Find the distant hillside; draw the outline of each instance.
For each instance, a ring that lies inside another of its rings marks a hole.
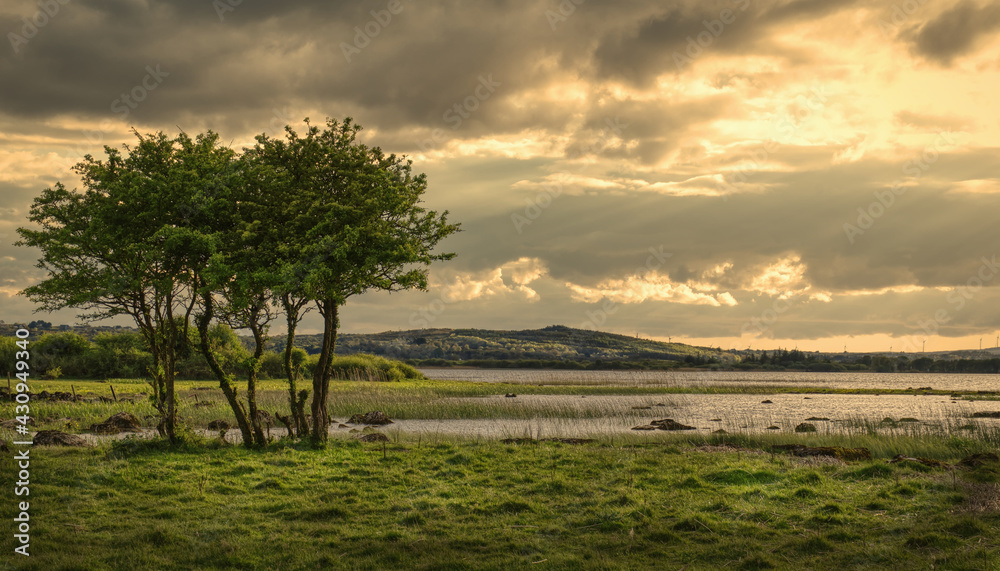
[[[337,354],[367,353],[413,361],[434,360],[458,361],[483,360],[509,361],[526,360],[588,362],[600,361],[696,361],[700,364],[713,359],[725,360],[733,356],[715,349],[696,347],[679,343],[667,343],[603,332],[575,329],[563,326],[551,326],[536,330],[506,331],[478,329],[430,329],[386,332],[374,334],[340,334],[337,340]],[[322,335],[303,335],[296,338],[296,345],[312,353],[318,353]],[[284,338],[274,338],[268,348],[281,351],[284,344]]]

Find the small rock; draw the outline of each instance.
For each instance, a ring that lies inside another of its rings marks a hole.
[[[117,434],[123,432],[136,432],[141,430],[141,425],[138,419],[133,415],[127,412],[120,412],[113,415],[101,423],[96,423],[90,426],[89,431],[101,434]]]
[[[340,423],[342,424],[339,424],[338,428],[348,428],[350,427],[346,424]]]
[[[712,418],[714,419],[710,419],[710,421],[715,422],[720,422],[723,420],[720,418]]]
[[[768,427],[767,426],[767,430],[780,430],[780,427],[773,425]]]
[[[346,422],[349,424],[384,425],[394,423],[383,411],[372,411],[364,414],[355,414]]]
[[[507,398],[516,398],[517,396],[516,394],[512,393],[509,393],[505,394],[506,399]]]
[[[633,430],[664,430],[669,431],[692,430],[696,430],[696,427],[685,425],[677,422],[672,419],[653,420],[649,425],[634,427]]]
[[[634,410],[648,410],[652,408],[651,406],[632,406],[634,407],[630,407]]]
[[[0,427],[11,429],[15,429],[16,427],[21,425],[21,422],[15,418],[0,422]],[[29,416],[26,425],[29,426],[35,426],[35,419]]]
[[[810,417],[804,420],[811,421],[829,421],[830,419],[826,417]]]
[[[725,430],[720,428],[712,432],[712,434],[728,434],[728,431]]]
[[[1000,418],[1000,411],[980,411],[972,413],[972,418]]]
[[[806,423],[801,423],[795,427],[794,432],[799,433],[815,432],[818,430],[814,424]]]
[[[772,404],[774,403],[770,400],[765,400],[761,401],[761,404]]]
[[[33,438],[33,445],[40,445],[71,446],[81,447],[85,447],[89,446],[86,441],[79,436],[58,431],[38,431]]]

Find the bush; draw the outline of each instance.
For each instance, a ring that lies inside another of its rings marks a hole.
[[[415,368],[403,362],[367,354],[357,354],[346,356],[335,356],[333,364],[333,378],[345,380],[364,380],[386,382],[393,382],[407,380],[422,380],[427,378]],[[315,369],[318,355],[312,355],[306,363],[306,370],[311,374]]]
[[[85,355],[91,348],[91,343],[81,335],[71,332],[63,332],[61,333],[46,333],[37,340],[33,342],[31,351],[32,369],[46,375],[50,370],[61,369],[59,374],[73,377],[80,377],[88,375],[85,366]]]
[[[115,378],[133,378],[146,376],[152,365],[153,360],[145,340],[141,334],[130,332],[123,332],[115,334],[103,333],[96,336],[91,347],[84,356],[87,377],[102,379]]]

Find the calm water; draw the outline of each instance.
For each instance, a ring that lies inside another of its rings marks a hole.
[[[897,421],[904,418],[915,421],[879,426],[880,433],[963,433],[957,428],[972,422],[984,428],[1000,427],[1000,419],[971,419],[972,412],[1000,410],[1000,401],[953,401],[947,397],[899,395],[740,395],[687,394],[681,395],[625,396],[523,395],[508,400],[501,395],[482,398],[495,400],[500,407],[530,405],[577,413],[594,418],[567,418],[438,420],[428,419],[396,419],[395,424],[379,429],[384,432],[461,434],[486,438],[529,437],[582,437],[599,435],[634,433],[631,427],[647,424],[654,419],[671,418],[706,434],[721,428],[729,432],[770,432],[769,427],[778,426],[774,432],[789,433],[800,423],[807,422],[815,425],[819,433],[842,433],[863,431],[864,421],[880,421],[888,417]],[[830,420],[808,420],[811,418],[825,418]]]
[[[819,433],[858,432],[865,421],[908,418],[917,421],[879,427],[879,432],[963,433],[957,428],[972,422],[986,428],[1000,427],[1000,419],[970,419],[972,412],[1000,410],[1000,401],[954,401],[946,396],[922,395],[696,394],[628,396],[522,395],[510,400],[499,394],[490,398],[499,406],[538,406],[588,418],[489,419],[463,420],[403,419],[381,430],[385,432],[462,434],[487,438],[524,437],[580,437],[634,432],[630,428],[656,419],[671,418],[706,434],[721,428],[731,432],[765,432],[774,425],[780,433],[793,432],[796,425],[805,421],[815,425]],[[681,386],[725,386],[730,385],[839,388],[905,388],[930,387],[938,390],[975,391],[1000,389],[1000,375],[758,372],[562,371],[558,370],[429,368],[422,371],[431,378],[468,381],[544,385]],[[830,420],[806,420],[812,417]]]
[[[464,380],[480,382],[499,382],[542,385],[559,384],[638,386],[709,386],[744,385],[840,388],[875,388],[898,389],[929,387],[938,390],[972,391],[987,390],[1000,390],[1000,375],[916,373],[882,373],[860,372],[831,373],[732,371],[576,371],[560,370],[428,368],[421,371],[430,378],[448,380]]]
[[[395,423],[378,429],[390,435],[449,434],[486,438],[518,438],[583,437],[616,434],[649,434],[632,431],[631,427],[667,417],[692,427],[704,435],[721,428],[729,432],[768,432],[768,427],[778,426],[777,433],[790,434],[800,422],[814,423],[819,433],[843,433],[864,431],[863,422],[908,418],[916,421],[878,427],[880,433],[966,434],[959,427],[971,423],[987,429],[1000,429],[1000,419],[970,419],[973,412],[1000,410],[1000,400],[956,401],[941,395],[689,394],[611,396],[553,395],[521,395],[510,399],[500,395],[447,400],[487,400],[499,407],[529,407],[551,411],[550,418],[441,420],[437,419],[395,419]],[[973,375],[849,373],[747,372],[553,371],[510,369],[448,369],[423,369],[429,378],[544,385],[678,386],[722,386],[731,385],[842,388],[905,388],[929,387],[940,390],[973,391],[1000,389],[1000,375]],[[239,441],[239,430],[228,430],[227,440]],[[329,433],[348,435],[349,429],[337,428],[335,423]],[[284,435],[284,429],[272,428],[272,435]],[[203,431],[206,436],[217,436],[217,431]],[[96,440],[108,437],[83,435]],[[811,416],[830,420],[808,420]]]

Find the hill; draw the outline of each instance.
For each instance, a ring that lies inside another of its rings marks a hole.
[[[697,347],[679,343],[668,343],[597,331],[584,330],[555,325],[535,330],[507,331],[480,329],[428,329],[386,332],[373,334],[340,334],[337,341],[337,354],[367,353],[411,361],[424,365],[445,364],[462,361],[472,365],[483,365],[482,361],[495,361],[499,363],[534,361],[573,363],[660,361],[684,361],[697,364],[732,359],[731,355],[712,348]],[[318,352],[321,341],[321,335],[303,335],[296,338],[296,344],[311,353]],[[284,340],[275,338],[268,348],[279,351],[283,349]]]

